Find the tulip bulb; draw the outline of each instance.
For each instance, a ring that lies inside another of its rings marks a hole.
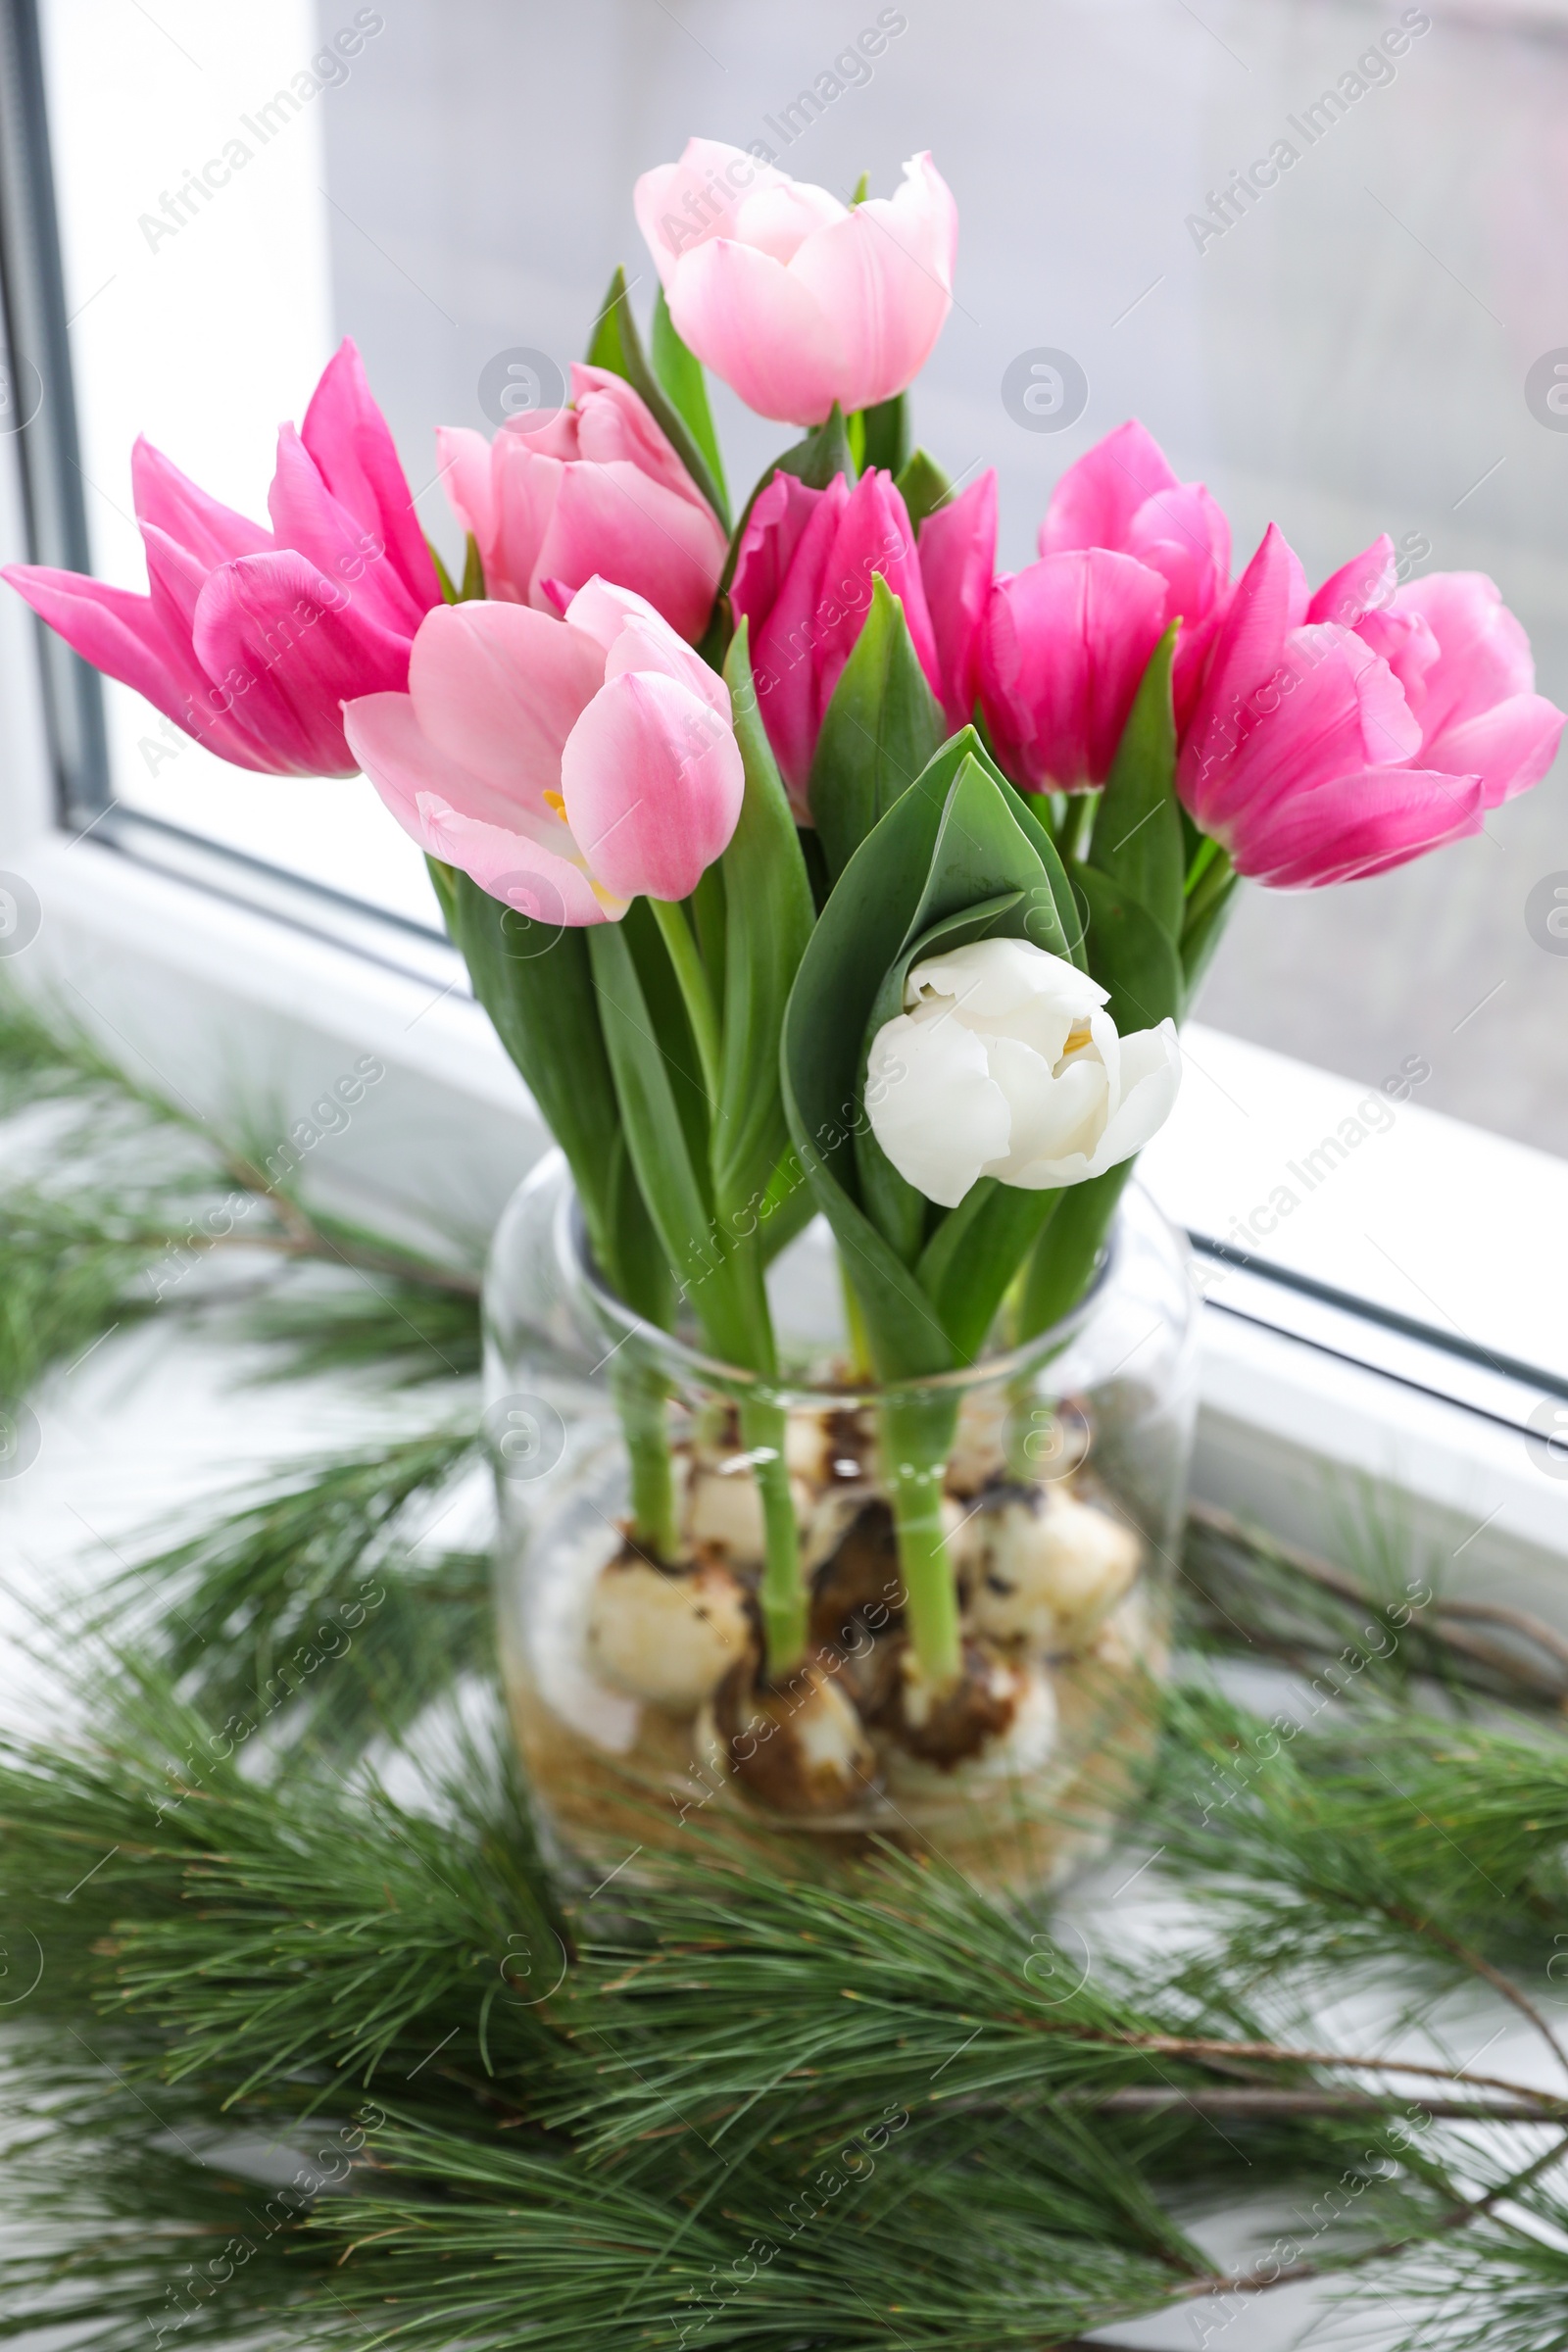
[[[1135,1533],[1102,1510],[1062,1492],[1035,1490],[1027,1493],[1008,1492],[999,1505],[981,1512],[974,1523],[971,1620],[978,1632],[994,1641],[1045,1653],[1082,1650],[1131,1588],[1141,1567],[1142,1545]]]
[[[753,1653],[754,1634],[747,1592],[727,1567],[711,1557],[689,1569],[672,1571],[658,1567],[627,1547],[602,1571],[591,1598],[586,1635],[586,1653],[593,1670],[615,1690],[677,1715],[693,1715],[730,1670]]]
[[[1031,1661],[1005,1656],[983,1642],[965,1642],[959,1675],[955,1682],[938,1688],[928,1681],[912,1646],[902,1646],[877,1712],[877,1722],[893,1736],[886,1762],[891,1786],[928,1789],[939,1777],[950,1780],[956,1770],[992,1781],[1038,1771],[1054,1749],[1057,1710],[1049,1678]]]
[[[754,1685],[750,1668],[736,1669],[714,1693],[710,1729],[717,1759],[760,1800],[780,1813],[822,1817],[856,1810],[873,1793],[876,1756],[854,1704],[834,1677],[821,1663],[809,1662],[795,1671],[783,1686],[769,1689]]]

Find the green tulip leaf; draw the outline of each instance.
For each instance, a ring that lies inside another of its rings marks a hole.
[[[1152,1028],[1166,1017],[1180,1020],[1183,1004],[1182,968],[1173,943],[1139,899],[1093,865],[1073,869],[1088,909],[1086,948],[1090,974],[1110,993],[1107,1009],[1121,1034]]]
[[[1179,624],[1172,624],[1152,656],[1130,711],[1096,816],[1089,863],[1140,902],[1173,944],[1180,939],[1184,910],[1185,857],[1180,811],[1175,790],[1176,735],[1171,694],[1171,667]]]
[[[722,1217],[762,1199],[789,1139],[779,1082],[779,1044],[788,997],[815,919],[811,892],[793,813],[763,728],[750,669],[748,625],[742,621],[724,667],[745,772],[745,796],[736,831],[719,863],[724,900],[721,1073],[711,1149],[714,1199]]]
[[[843,473],[853,487],[858,475],[844,414],[836,401],[826,420],[778,458],[758,484],[758,492],[771,479],[774,471],[790,472],[810,488],[825,490],[835,475]]]
[[[881,574],[873,575],[871,608],[837,683],[822,723],[808,786],[810,808],[831,876],[836,879],[865,837],[928,762],[943,738],[943,715],[921,668],[899,597],[891,592]]]
[[[862,439],[862,469],[880,468],[898,477],[908,459],[907,395],[901,393],[888,400],[859,412]]]
[[[1078,1304],[1098,1266],[1122,1194],[1136,1164],[1129,1159],[1056,1197],[1060,1202],[1035,1246],[1023,1286],[1015,1322],[1015,1340],[1021,1345],[1056,1325]]]
[[[636,1310],[662,1324],[669,1319],[670,1290],[665,1253],[657,1246],[639,1190],[627,1182],[626,1144],[608,1056],[584,931],[536,922],[484,892],[466,874],[432,858],[429,867],[451,937],[464,956],[475,994],[572,1169],[596,1258],[612,1285]]]
[[[1042,905],[1056,921],[1054,896],[1043,861],[998,778],[961,743],[944,747],[857,848],[816,924],[797,976],[785,1023],[783,1062],[786,1112],[800,1160],[836,1236],[863,1311],[873,1357],[883,1379],[911,1377],[945,1368],[955,1360],[954,1344],[930,1298],[908,1264],[933,1212],[882,1158],[868,1131],[863,1093],[869,1026],[880,1002],[897,1008],[908,960],[930,943],[959,944],[966,936],[1004,934],[1026,939]],[[920,1202],[918,1234],[914,1228],[913,1201]]]
[[[920,1258],[916,1273],[950,1336],[960,1362],[971,1362],[981,1354],[1003,1299],[1021,1262],[1071,1192],[1056,1190],[1026,1191],[984,1176],[942,1221]]]
[[[652,342],[653,367],[662,388],[686,423],[708,466],[720,498],[717,509],[727,530],[729,521],[727,490],[718,441],[711,416],[702,365],[681,338],[672,321],[662,286],[656,299]]]
[[[918,532],[921,522],[951,497],[952,487],[949,478],[922,448],[917,448],[896,471],[896,486],[904,500],[913,529]]]
[[[625,1144],[653,1224],[671,1270],[691,1301],[709,1345],[724,1361],[767,1367],[768,1334],[748,1295],[746,1262],[717,1233],[702,1158],[691,1150],[688,1125],[677,1092],[687,1079],[665,1054],[625,924],[605,923],[576,936],[585,937]]]

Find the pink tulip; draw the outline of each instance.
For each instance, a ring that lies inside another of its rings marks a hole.
[[[1392,546],[1383,540],[1309,597],[1300,565],[1274,525],[1241,580],[1214,643],[1200,699],[1179,755],[1178,791],[1195,820],[1227,850],[1238,870],[1280,887],[1320,885],[1371,875],[1478,828],[1484,809],[1540,777],[1554,752],[1564,716],[1534,694],[1528,645],[1490,582],[1468,575],[1438,576],[1395,594]]]
[[[836,400],[847,414],[884,401],[903,391],[926,362],[951,308],[957,222],[953,196],[924,152],[906,163],[904,182],[892,199],[871,199],[853,207],[723,142],[693,138],[679,161],[645,172],[634,186],[635,215],[660,274],[674,325],[692,351],[760,416],[805,426],[824,421]]]
[[[3,574],[74,650],[110,676],[135,689],[192,737],[235,764],[271,773],[349,774],[356,764],[345,739],[339,706],[345,698],[404,686],[416,630],[441,593],[388,427],[368,390],[357,349],[346,340],[323,372],[299,433],[284,425],[270,498],[270,532],[209,497],[140,438],[131,456],[134,503],[146,552],[149,597],[48,566],[13,565]]]
[[[376,693],[347,705],[345,722],[354,754],[394,816],[427,852],[468,873],[486,892],[540,921],[578,927],[620,918],[633,896],[682,900],[728,844],[740,814],[745,780],[726,687],[642,597],[596,577],[577,590],[561,620],[517,603],[474,601],[431,611],[415,640],[407,693]]]
[[[979,686],[982,709],[999,762],[1021,789],[1082,791],[1104,783],[1145,670],[1163,630],[1168,585],[1159,572],[1127,555],[1096,547],[1047,555],[1021,572],[997,580],[989,597],[979,638]]]
[[[1041,556],[1099,547],[1131,556],[1162,576],[1168,588],[1162,625],[1182,619],[1173,667],[1173,691],[1178,726],[1185,723],[1196,701],[1202,665],[1230,595],[1231,541],[1227,519],[1203,484],[1179,482],[1156,442],[1139,422],[1131,420],[1109,433],[1057,481],[1038,536]]]
[[[993,467],[961,494],[923,518],[918,537],[920,571],[942,673],[942,702],[949,729],[955,732],[973,719],[979,691],[979,645],[984,616],[993,582],[997,534],[997,477]]]
[[[1475,573],[1439,573],[1398,588],[1394,546],[1386,534],[1316,592],[1308,618],[1338,618],[1386,659],[1398,678],[1421,731],[1420,763],[1454,777],[1473,774],[1480,780],[1482,805],[1490,809],[1536,784],[1550,766],[1564,723],[1563,713],[1535,691],[1535,671],[1527,635],[1489,576]]]
[[[680,635],[695,642],[707,624],[727,552],[726,533],[637,391],[609,369],[573,365],[571,408],[508,419],[491,443],[470,428],[437,428],[437,450],[452,505],[479,547],[488,596],[558,613],[572,593],[597,573],[646,598]]]
[[[743,535],[731,590],[734,612],[750,619],[752,667],[763,722],[799,818],[809,823],[807,793],[811,762],[825,710],[870,609],[875,574],[900,598],[917,657],[934,692],[941,693],[942,673],[907,510],[890,475],[873,467],[851,489],[842,473],[823,490],[808,488],[793,475],[779,471],[756,501]]]

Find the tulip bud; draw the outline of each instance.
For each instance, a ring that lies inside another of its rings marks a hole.
[[[996,937],[912,966],[905,986],[905,1010],[879,1028],[870,1051],[865,1101],[872,1132],[893,1166],[923,1195],[946,1207],[956,1207],[982,1174],[1026,1190],[1052,1190],[1095,1178],[1139,1152],[1170,1113],[1180,1079],[1180,1054],[1172,1021],[1121,1038],[1104,1008],[1108,993],[1069,963],[1023,941]]]
[[[760,416],[804,425],[819,424],[837,402],[846,413],[879,404],[902,392],[925,363],[950,310],[957,225],[955,200],[926,153],[910,159],[897,194],[854,206],[722,142],[693,138],[679,161],[643,173],[633,190],[636,216],[662,283],[673,323],[690,349]]]

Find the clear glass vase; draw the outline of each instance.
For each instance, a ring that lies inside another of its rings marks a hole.
[[[1055,1884],[1102,1844],[1153,1740],[1154,1689],[1163,1675],[1195,1414],[1197,1316],[1185,1244],[1137,1186],[1128,1190],[1097,1279],[1071,1317],[1023,1347],[893,1394],[856,1381],[836,1247],[820,1218],[789,1245],[767,1273],[782,1372],[773,1382],[711,1361],[687,1334],[653,1329],[608,1292],[591,1261],[570,1176],[555,1152],[519,1187],[497,1229],[485,1287],[487,1429],[500,1497],[495,1588],[508,1702],[548,1849],[567,1873],[596,1880],[721,1841],[799,1871],[847,1867],[881,1839],[939,1855],[977,1882],[1018,1893]],[[944,1690],[923,1681],[909,1637],[890,1497],[887,1438],[944,1390],[957,1419],[940,1475],[942,1532],[960,1609],[961,1671]],[[806,1659],[774,1682],[764,1667],[760,1468],[779,1452],[742,1441],[760,1404],[782,1408],[782,1448],[810,1615]],[[640,1487],[663,1478],[675,1543],[660,1557],[630,1541]]]

